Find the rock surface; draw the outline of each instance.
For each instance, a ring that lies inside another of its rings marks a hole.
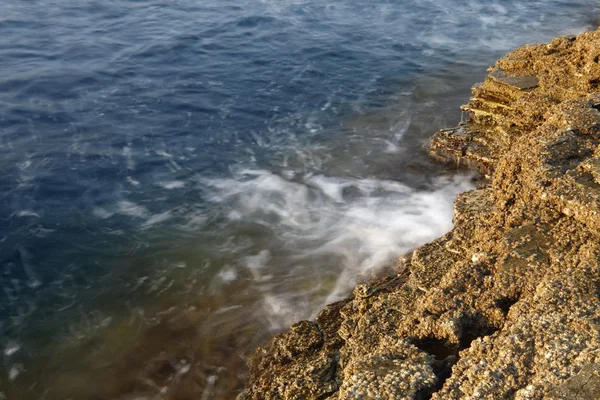
[[[455,204],[454,230],[405,257],[394,276],[356,287],[351,299],[328,306],[314,322],[302,321],[257,350],[250,362],[251,375],[243,399],[600,399],[600,30],[583,33],[577,37],[558,38],[547,44],[525,46],[508,54],[490,69],[488,79],[472,88],[474,96],[464,108],[471,118],[454,129],[440,131],[433,136],[426,150],[438,159],[477,167],[488,179],[488,186],[459,195]]]

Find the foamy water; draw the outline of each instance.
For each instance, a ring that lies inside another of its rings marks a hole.
[[[355,283],[356,277],[370,270],[386,266],[395,258],[447,232],[452,226],[452,204],[456,194],[472,188],[471,175],[458,175],[436,178],[428,190],[417,190],[399,182],[366,178],[362,179],[339,178],[316,175],[293,181],[265,170],[241,170],[232,179],[208,180],[203,183],[211,189],[210,201],[225,205],[229,224],[239,221],[263,227],[276,239],[271,248],[268,244],[255,255],[242,257],[238,262],[241,268],[248,268],[259,285],[264,283],[273,288],[265,291],[265,311],[273,328],[281,328],[300,318],[312,317],[324,304],[344,298]],[[315,270],[336,275],[336,279],[318,307],[297,306],[298,296],[311,294],[293,292],[285,280],[311,279],[318,283],[319,277],[314,275]],[[230,269],[225,276],[230,280],[235,272]],[[273,260],[272,253],[280,255]]]

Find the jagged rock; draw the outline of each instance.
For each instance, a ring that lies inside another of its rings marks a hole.
[[[587,32],[577,37],[558,38],[546,45],[528,45],[511,52],[496,63],[485,81],[473,87],[473,98],[462,109],[468,112],[470,119],[466,126],[458,129],[441,131],[435,134],[427,146],[428,152],[436,158],[479,168],[487,177],[491,177],[494,167],[501,156],[505,154],[514,143],[515,139],[534,129],[544,121],[546,112],[553,106],[568,100],[577,99],[596,91],[600,91],[600,70],[597,32]]]
[[[500,59],[486,80],[473,88],[474,97],[466,107],[472,117],[454,129],[440,131],[433,136],[427,150],[437,158],[477,167],[488,177],[489,186],[458,195],[455,205],[454,230],[415,251],[390,278],[357,286],[352,299],[328,307],[314,323],[303,321],[258,350],[251,364],[250,383],[242,398],[265,399],[540,399],[600,399],[600,92],[600,30],[573,37],[556,39],[546,45],[525,46]]]

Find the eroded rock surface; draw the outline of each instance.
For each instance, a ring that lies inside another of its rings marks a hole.
[[[455,227],[451,232],[407,256],[397,274],[374,283],[357,286],[352,299],[328,306],[315,322],[302,321],[257,351],[251,362],[251,376],[243,399],[600,399],[600,30],[575,37],[554,39],[550,44],[524,46],[502,58],[491,70],[486,81],[473,87],[474,96],[465,108],[471,118],[455,128],[436,133],[427,149],[436,158],[475,166],[489,178],[489,186],[459,195],[455,204]]]

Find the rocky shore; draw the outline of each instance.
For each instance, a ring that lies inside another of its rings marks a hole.
[[[479,189],[461,194],[455,202],[454,230],[397,261],[394,275],[356,287],[352,298],[327,306],[315,321],[301,321],[259,348],[250,360],[250,378],[242,399],[600,399],[600,30],[552,40],[549,44],[528,45],[511,52],[492,66],[484,82],[474,86],[471,101],[463,107],[470,117],[456,127],[435,133],[426,150],[439,160],[478,168],[488,183]]]

